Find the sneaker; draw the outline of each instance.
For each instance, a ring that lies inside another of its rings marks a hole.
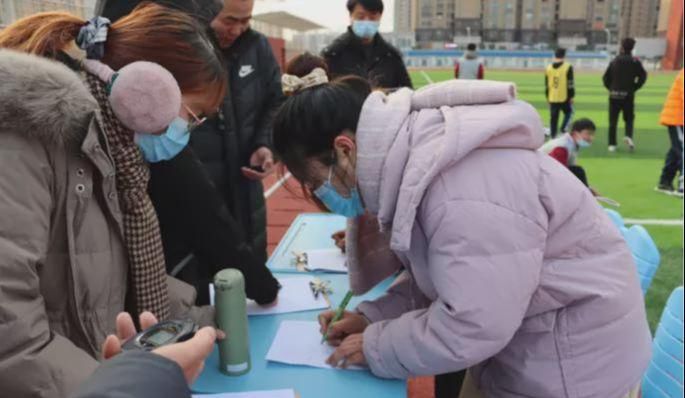
[[[612,153],[616,152],[617,147],[614,145],[609,145],[608,150],[608,151]]]
[[[624,142],[628,147],[631,152],[634,151],[635,147],[635,145],[631,137],[624,137]]]
[[[671,184],[669,184],[659,183],[655,190],[669,195],[673,195],[675,192],[675,190]]]
[[[684,195],[683,190],[682,188],[676,191],[674,191],[674,196],[681,198],[683,198]]]

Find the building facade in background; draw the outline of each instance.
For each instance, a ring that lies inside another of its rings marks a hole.
[[[621,37],[654,37],[657,33],[659,15],[661,4],[661,0],[624,0],[621,31]]]
[[[48,11],[66,11],[79,16],[85,19],[91,18],[94,14],[95,4],[96,0],[0,0],[0,25],[8,25],[20,18],[36,13]]]
[[[411,17],[410,25],[415,26],[417,45],[422,48],[442,48],[447,43],[461,45],[470,42],[481,43],[483,48],[498,49],[540,49],[561,46],[577,49],[611,49],[615,51],[621,38],[626,36],[641,37],[656,37],[659,18],[660,3],[669,0],[423,0],[401,1],[403,13],[396,13],[395,23],[403,29],[407,27],[406,8],[408,4]]]
[[[412,10],[412,0],[395,0],[394,19],[394,31],[401,33],[413,32],[412,15],[411,8]]]

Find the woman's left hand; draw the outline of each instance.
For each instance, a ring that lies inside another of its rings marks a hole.
[[[346,368],[350,366],[368,366],[363,350],[363,334],[354,334],[347,337],[340,345],[332,355],[328,358],[327,363],[334,367]]]

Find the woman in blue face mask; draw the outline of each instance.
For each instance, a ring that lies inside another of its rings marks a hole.
[[[532,105],[517,100],[512,83],[455,80],[428,86],[416,91],[402,89],[389,94],[371,91],[368,82],[353,76],[325,83],[314,76],[285,80],[297,87],[274,119],[274,148],[294,177],[332,211],[350,218],[346,244],[351,291],[361,295],[386,278],[399,273],[391,288],[378,300],[363,303],[332,325],[330,312],[319,315],[320,325],[336,349],[328,362],[333,365],[366,365],[378,377],[406,379],[414,375],[437,375],[469,369],[461,397],[539,396],[565,398],[570,390],[583,397],[636,397],[644,370],[651,357],[651,339],[633,258],[623,238],[589,191],[557,161],[538,150],[544,141],[543,123]]]
[[[135,135],[135,141],[143,154],[146,161],[153,163],[170,160],[180,153],[188,144],[190,139],[190,132],[195,128],[202,124],[206,119],[205,117],[200,117],[188,106],[184,102],[182,115],[177,116],[162,134],[143,133],[137,132]],[[192,119],[189,122],[188,118]]]
[[[26,17],[0,31],[0,221],[0,307],[3,335],[14,337],[0,340],[0,381],[3,396],[67,396],[91,374],[103,357],[101,346],[106,336],[117,331],[115,319],[122,310],[137,315],[150,310],[158,319],[191,318],[202,325],[212,321],[212,312],[191,306],[195,296],[191,288],[167,275],[157,216],[147,194],[149,167],[134,140],[136,131],[126,126],[114,110],[106,81],[84,67],[93,56],[116,72],[141,60],[166,68],[178,84],[184,104],[196,114],[212,111],[221,103],[227,85],[224,67],[203,26],[187,14],[147,2],[119,21],[112,22],[99,18],[88,21],[67,13],[49,12]],[[153,151],[156,157],[166,157],[177,150],[176,139],[187,134],[186,122],[194,120],[180,102],[170,115],[184,119],[169,129],[162,123],[159,128],[175,143],[163,151]]]

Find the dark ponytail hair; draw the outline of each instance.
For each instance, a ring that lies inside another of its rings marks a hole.
[[[371,92],[371,87],[367,81],[355,76],[346,76],[326,84],[302,90],[287,99],[276,114],[273,125],[273,136],[276,153],[296,179],[305,185],[312,180],[307,168],[309,161],[318,160],[327,165],[332,165],[333,140],[344,131],[356,132],[363,104]]]

